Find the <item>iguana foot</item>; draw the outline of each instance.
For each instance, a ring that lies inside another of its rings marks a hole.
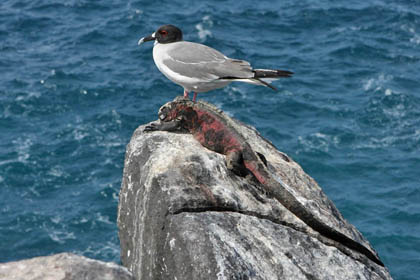
[[[158,131],[176,131],[181,129],[181,122],[177,120],[176,121],[164,122],[154,122],[146,126],[143,131],[145,132]]]
[[[148,125],[144,128],[144,130],[142,131],[146,132],[157,131],[161,129],[159,129],[160,125],[157,123],[152,123]]]

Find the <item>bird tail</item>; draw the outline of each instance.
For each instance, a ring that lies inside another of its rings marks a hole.
[[[291,77],[294,73],[290,71],[284,70],[259,69],[255,69],[251,70],[254,72],[254,77],[241,81],[253,84],[265,86],[270,88],[276,91],[278,91],[278,89],[270,84],[271,82],[280,78],[284,78]]]
[[[274,80],[276,80],[271,78],[270,80],[266,79],[254,78],[248,78],[246,79],[237,79],[236,81],[244,82],[247,83],[256,85],[260,85],[268,87],[274,90],[274,91],[278,91],[278,89],[269,83]]]
[[[282,78],[291,77],[294,73],[290,71],[284,70],[259,69],[253,69],[252,72],[254,73],[254,77],[250,78],[225,77],[219,78],[219,79],[236,81],[248,83],[256,85],[260,85],[268,87],[276,91],[278,91],[278,89],[270,84],[271,82],[280,78]]]
[[[263,79],[276,79],[286,77],[291,77],[294,73],[290,71],[285,70],[281,70],[261,69],[253,69],[254,74],[254,78]]]

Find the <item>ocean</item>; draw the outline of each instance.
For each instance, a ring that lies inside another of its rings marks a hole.
[[[182,93],[182,88],[167,80],[153,64],[152,43],[136,46],[139,39],[154,32],[160,25],[171,23],[183,29],[185,40],[207,44],[230,57],[247,60],[256,68],[278,68],[295,72],[294,77],[275,82],[278,92],[252,85],[235,83],[222,89],[200,94],[198,98],[215,104],[230,115],[257,128],[261,134],[294,159],[316,180],[345,217],[360,230],[378,252],[394,279],[418,279],[420,271],[420,6],[418,1],[403,0],[397,1],[250,1],[219,0],[202,2],[174,0],[170,1],[2,0],[0,7],[0,263],[66,251],[105,261],[120,262],[116,220],[118,197],[122,176],[125,147],[137,126],[157,119],[158,107]]]

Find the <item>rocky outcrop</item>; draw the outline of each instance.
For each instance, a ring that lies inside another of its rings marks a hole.
[[[130,272],[125,268],[116,264],[99,261],[76,255],[69,253],[63,253],[44,257],[38,257],[20,261],[4,263],[0,264],[0,279],[3,280],[134,280],[134,278]]]
[[[230,172],[226,167],[224,156],[204,148],[189,134],[158,132],[143,133],[144,125],[135,131],[127,148],[122,186],[120,196],[118,219],[122,263],[130,270],[137,279],[391,279],[387,269],[371,261],[364,256],[315,232],[258,186]],[[372,247],[356,228],[347,222],[313,179],[305,173],[299,165],[260,136],[255,129],[238,123],[241,133],[256,152],[263,154],[267,160],[270,172],[289,186],[289,191],[320,220],[373,251]]]

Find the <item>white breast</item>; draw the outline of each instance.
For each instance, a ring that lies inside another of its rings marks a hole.
[[[164,63],[165,60],[171,59],[167,53],[170,50],[175,47],[177,43],[164,44],[155,43],[153,50],[153,58],[155,63],[157,67],[168,79],[190,91],[194,90],[194,85],[198,85],[201,81],[196,78],[192,78],[176,72],[167,67]]]

